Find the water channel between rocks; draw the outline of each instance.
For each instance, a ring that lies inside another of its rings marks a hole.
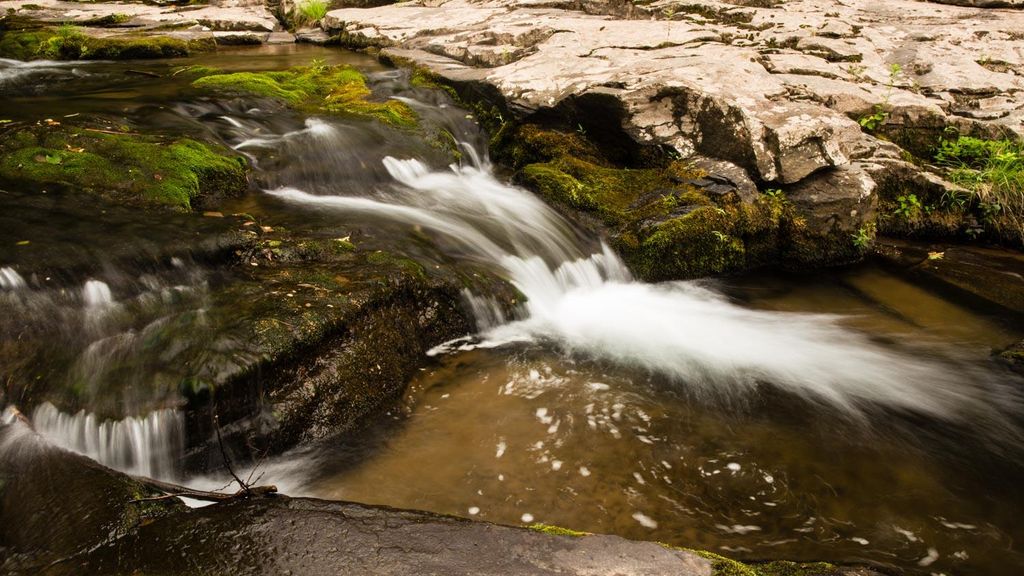
[[[121,113],[150,128],[201,133],[221,139],[254,162],[259,191],[216,208],[329,238],[350,235],[361,245],[394,251],[430,267],[462,262],[487,268],[512,282],[529,300],[514,314],[481,294],[465,296],[477,313],[480,333],[435,349],[401,401],[364,431],[300,447],[261,463],[257,472],[287,493],[435,511],[509,524],[538,522],[704,549],[740,558],[867,562],[913,574],[1010,574],[1023,571],[1024,433],[1020,379],[989,360],[989,354],[1024,337],[1014,320],[956,302],[873,265],[808,276],[761,274],[713,281],[648,285],[633,281],[619,258],[528,194],[511,186],[481,157],[486,137],[441,95],[409,88],[404,76],[365,57],[334,50],[292,46],[216,54],[187,62],[232,70],[281,68],[320,59],[360,66],[380,94],[398,96],[463,142],[461,167],[448,169],[437,149],[409,134],[342,119],[266,114],[244,102],[192,98],[185,82],[168,73],[181,62],[58,64],[0,68],[0,102],[14,119]],[[11,210],[0,216],[0,239],[6,247],[32,235],[32,249],[0,259],[1,330],[27,319],[41,327],[25,357],[52,365],[49,377],[69,383],[24,393],[34,400],[36,426],[49,438],[124,470],[172,478],[181,467],[182,414],[159,407],[175,405],[182,375],[177,361],[189,354],[223,355],[223,371],[251,352],[236,348],[231,332],[246,320],[219,290],[237,280],[230,273],[179,260],[162,270],[111,264],[118,246],[104,247],[108,233],[125,242],[160,245],[164,228],[206,227],[184,217],[144,226],[112,207],[90,223],[55,210],[51,221],[37,215],[61,203],[11,191]],[[220,487],[223,477],[187,478],[196,487]],[[104,425],[89,412],[130,418]],[[64,284],[49,288],[34,273],[49,274]],[[66,415],[47,401],[84,411]],[[43,346],[56,333],[63,347]]]

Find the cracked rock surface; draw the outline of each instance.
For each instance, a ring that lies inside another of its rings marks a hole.
[[[763,186],[800,186],[801,191],[842,184],[844,196],[861,199],[892,178],[921,179],[922,169],[908,163],[898,146],[863,132],[857,120],[882,106],[888,114],[881,131],[902,144],[901,136],[923,130],[936,139],[946,127],[982,137],[1024,137],[1024,15],[1019,2],[958,1],[960,6],[910,0],[796,0],[759,2],[703,0],[663,0],[642,6],[622,2],[511,0],[431,0],[365,9],[331,10],[323,27],[426,67],[453,83],[476,83],[497,91],[511,110],[524,117],[594,94],[615,99],[623,110],[622,127],[636,143],[669,145],[684,157],[703,157],[734,164]],[[827,214],[833,198],[825,206],[809,205],[813,215],[855,231],[862,221],[847,214]]]

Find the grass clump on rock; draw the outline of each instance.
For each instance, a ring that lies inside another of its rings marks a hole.
[[[329,2],[326,0],[302,0],[296,5],[294,19],[295,24],[299,26],[304,26],[313,25],[317,23],[325,17],[329,9]]]
[[[942,141],[935,156],[937,162],[948,169],[947,178],[973,193],[980,216],[1002,235],[1021,242],[1024,238],[1024,142],[1006,139],[1002,140],[985,140],[971,137],[961,136],[956,139]]]
[[[58,187],[97,194],[120,202],[165,206],[181,210],[191,209],[198,200],[242,194],[248,187],[244,160],[216,147],[186,138],[169,139],[135,134],[112,133],[98,128],[65,126],[51,120],[36,125],[11,129],[0,144],[0,180],[35,188]]]
[[[330,66],[315,62],[311,66],[297,67],[282,71],[258,72],[243,72],[205,76],[193,82],[194,87],[224,94],[251,95],[275,99],[293,107],[312,113],[347,114],[364,118],[375,119],[389,125],[404,128],[416,127],[417,116],[410,107],[397,100],[378,102],[370,100],[371,92],[363,75],[352,67],[344,65]]]

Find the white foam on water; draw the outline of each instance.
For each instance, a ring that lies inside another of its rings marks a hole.
[[[506,343],[543,340],[553,342],[570,352],[611,360],[623,365],[660,373],[704,393],[731,396],[748,393],[765,381],[803,397],[856,413],[868,405],[882,405],[949,418],[986,411],[993,402],[1016,401],[986,387],[986,377],[971,378],[969,367],[954,369],[874,344],[865,335],[844,327],[837,316],[751,310],[734,304],[719,293],[693,282],[650,284],[634,281],[624,263],[606,246],[588,255],[568,225],[543,202],[524,190],[497,181],[487,165],[453,166],[447,171],[432,171],[419,161],[388,158],[383,163],[399,184],[373,198],[310,194],[294,188],[282,188],[268,193],[295,203],[386,218],[431,230],[458,243],[481,261],[494,264],[527,298],[521,320],[502,321],[483,300],[469,301],[480,316],[481,334],[475,340],[461,339],[434,351],[500,346]]]

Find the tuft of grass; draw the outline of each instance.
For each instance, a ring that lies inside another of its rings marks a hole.
[[[967,189],[975,196],[977,210],[984,221],[1002,235],[1020,242],[1024,240],[1024,142],[1010,139],[987,140],[959,135],[956,139],[942,141],[935,156],[936,162],[947,169],[947,179]]]
[[[304,0],[296,5],[295,24],[298,26],[309,25],[313,25],[317,23],[325,17],[329,9],[329,2],[326,0]]]

